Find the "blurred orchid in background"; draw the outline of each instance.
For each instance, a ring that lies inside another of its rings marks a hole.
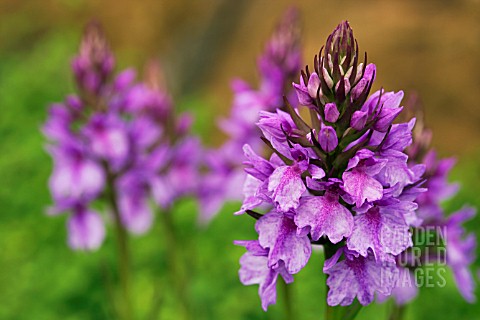
[[[49,142],[47,148],[54,161],[54,167],[49,184],[55,205],[49,211],[52,215],[69,211],[68,230],[68,242],[71,248],[77,250],[96,250],[101,246],[106,234],[105,224],[112,222],[115,226],[119,251],[119,264],[123,285],[124,294],[128,295],[129,259],[127,231],[133,234],[143,234],[151,228],[155,210],[151,202],[162,209],[161,215],[168,224],[166,233],[173,232],[169,209],[178,198],[197,193],[198,183],[198,165],[201,158],[200,141],[189,133],[191,119],[188,114],[175,115],[171,99],[163,88],[159,66],[154,61],[147,66],[145,81],[135,81],[135,72],[130,68],[115,75],[115,59],[98,24],[92,22],[86,29],[79,51],[72,64],[78,94],[68,96],[64,102],[52,105],[43,131]],[[129,297],[125,297],[125,309],[129,303]],[[131,311],[126,310],[126,318],[131,317]]]
[[[259,118],[259,111],[272,111],[282,107],[282,96],[287,95],[295,99],[290,83],[297,74],[300,67],[301,59],[298,11],[294,8],[290,8],[284,15],[274,31],[257,63],[260,77],[260,83],[257,89],[240,79],[234,80],[232,84],[234,99],[229,118],[219,120],[219,127],[228,135],[228,140],[219,148],[206,151],[205,162],[207,171],[202,180],[202,187],[199,195],[201,220],[205,222],[210,220],[222,207],[226,201],[242,201],[242,186],[245,180],[242,167],[242,158],[238,156],[244,144],[249,144],[257,152],[262,151],[262,145],[258,138],[259,130],[255,125]]]

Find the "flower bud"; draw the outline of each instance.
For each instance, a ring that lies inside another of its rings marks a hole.
[[[308,83],[307,90],[311,98],[312,97],[314,100],[317,96],[317,93],[320,87],[320,79],[318,75],[314,72],[310,75],[310,77]]]
[[[293,86],[297,95],[298,100],[301,105],[310,106],[313,102],[313,101],[310,95],[302,77],[300,77],[300,84],[293,83]]]
[[[72,63],[72,68],[75,74],[76,80],[79,88],[92,94],[98,94],[99,91],[113,71],[115,64],[115,60],[99,24],[92,22],[87,26],[80,46],[79,53],[74,59]]]
[[[365,68],[365,72],[363,76],[358,82],[352,90],[351,92],[351,96],[352,100],[356,100],[359,98],[375,79],[376,70],[376,66],[374,64],[370,64]],[[368,91],[365,95],[363,96],[368,96]],[[361,68],[359,71],[362,72]]]
[[[357,130],[362,130],[365,126],[368,117],[368,113],[363,111],[355,111],[353,115],[352,116],[350,124],[351,127]]]
[[[325,106],[325,112],[324,110],[325,116],[325,120],[329,122],[333,123],[337,121],[339,116],[339,112],[335,104],[336,103],[327,103]]]
[[[337,147],[338,143],[338,138],[335,131],[331,126],[327,126],[323,125],[319,133],[319,141],[320,145],[324,151],[328,153],[332,151]]]

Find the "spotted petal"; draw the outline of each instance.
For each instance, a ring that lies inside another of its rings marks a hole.
[[[338,196],[332,193],[327,192],[325,196],[309,197],[302,197],[300,206],[296,209],[295,222],[299,229],[307,227],[310,229],[310,233],[313,240],[317,240],[324,235],[328,237],[332,243],[337,243],[343,239],[343,237],[347,237],[351,234],[353,226],[353,217],[350,211],[341,204],[339,203]]]
[[[268,260],[268,266],[272,268],[278,267],[283,262],[286,269],[290,274],[294,274],[298,272],[305,266],[309,259],[311,254],[311,245],[307,235],[297,235],[297,227],[292,219],[281,213],[276,212],[272,212],[259,219],[256,225],[256,230],[259,234],[259,242],[262,247],[269,249]]]

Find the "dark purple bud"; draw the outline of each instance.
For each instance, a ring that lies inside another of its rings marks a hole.
[[[362,130],[365,126],[368,116],[367,112],[361,111],[355,111],[353,115],[352,116],[350,126],[355,129],[358,130]]]
[[[329,89],[333,88],[333,81],[327,70],[323,66],[322,70],[323,80],[324,78],[325,82]]]
[[[337,147],[338,143],[338,138],[335,131],[333,127],[323,125],[319,133],[319,141],[320,145],[324,151],[328,153],[332,151]]]
[[[343,83],[344,87],[344,91],[345,95],[348,94],[351,88],[350,83],[347,77],[345,77]],[[339,86],[341,85],[342,81],[341,81],[337,83],[336,87],[336,91],[339,91]]]
[[[340,114],[335,104],[336,103],[327,103],[325,106],[325,112],[324,110],[325,116],[325,120],[329,122],[333,123],[337,121]]]

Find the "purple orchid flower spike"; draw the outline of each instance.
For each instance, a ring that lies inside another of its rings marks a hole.
[[[348,22],[342,22],[328,38],[325,45],[314,59],[314,66],[301,71],[300,82],[292,84],[298,99],[292,104],[285,98],[282,109],[262,111],[257,125],[261,130],[261,139],[272,156],[266,159],[251,145],[245,147],[247,181],[244,202],[240,211],[258,220],[256,226],[259,240],[252,240],[259,252],[262,278],[247,283],[258,283],[263,306],[274,303],[273,285],[266,294],[267,275],[277,277],[280,268],[291,275],[299,272],[309,260],[312,246],[322,246],[326,256],[324,271],[329,289],[327,300],[329,306],[350,306],[356,298],[361,305],[371,304],[376,294],[385,298],[393,294],[398,295],[398,301],[408,301],[417,289],[405,290],[397,281],[400,275],[409,274],[399,263],[399,257],[409,251],[413,244],[411,228],[421,226],[423,219],[417,215],[416,199],[425,191],[425,173],[429,171],[422,161],[411,163],[405,149],[411,145],[415,119],[401,123],[393,123],[405,109],[401,105],[403,92],[388,92],[381,90],[368,97],[377,71],[375,65],[362,62],[357,42]],[[463,267],[471,257],[471,240],[460,237],[449,245],[462,251],[462,264],[458,263],[458,282],[467,281]],[[242,258],[241,280],[245,283],[246,258]],[[248,267],[248,275],[255,275],[253,267]],[[300,110],[303,106],[308,108],[307,113]]]
[[[72,214],[68,222],[69,244],[73,249],[94,250],[99,248],[106,234],[101,217],[92,208],[94,203],[106,202],[117,228],[136,234],[142,234],[148,231],[152,225],[154,217],[150,199],[156,199],[158,204],[169,207],[177,198],[197,193],[198,183],[198,169],[201,153],[198,141],[189,135],[189,120],[183,115],[177,120],[173,113],[172,101],[163,89],[159,75],[158,65],[149,64],[145,81],[135,80],[135,72],[131,69],[115,74],[115,60],[99,24],[93,23],[87,26],[78,54],[73,60],[72,66],[79,95],[69,95],[63,103],[52,105],[43,132],[52,143],[47,147],[54,161],[54,168],[49,183],[55,206],[55,213],[66,211]]]

